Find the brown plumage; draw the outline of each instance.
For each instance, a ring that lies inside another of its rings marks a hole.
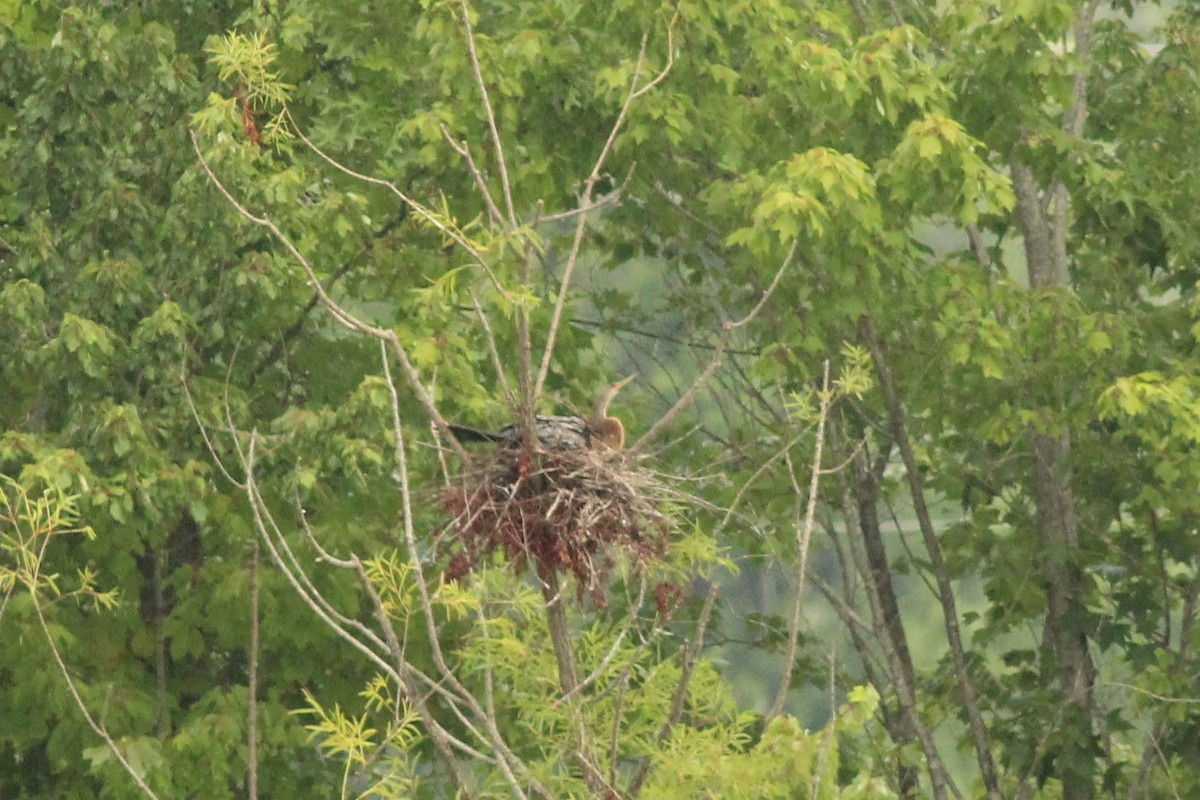
[[[592,417],[588,424],[591,434],[589,445],[592,449],[606,448],[616,450],[623,448],[625,443],[625,429],[620,419],[608,413],[611,402],[620,391],[633,380],[636,375],[631,375],[608,386],[598,395],[593,411]]]

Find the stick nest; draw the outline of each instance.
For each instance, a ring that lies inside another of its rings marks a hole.
[[[452,518],[447,579],[459,580],[497,553],[518,570],[532,563],[541,578],[567,573],[575,575],[579,600],[589,595],[594,606],[603,607],[607,600],[607,577],[619,551],[640,562],[662,559],[666,554],[668,519],[665,510],[673,492],[656,474],[640,467],[622,453],[579,448],[532,454],[524,449],[500,449],[466,471],[443,494],[443,504]]]

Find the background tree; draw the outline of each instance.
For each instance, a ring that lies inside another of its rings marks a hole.
[[[1196,20],[1190,8],[964,1],[933,11],[920,4],[409,4],[378,13],[341,3],[130,9],[1,5],[5,184],[0,336],[12,357],[0,364],[0,458],[14,497],[71,494],[96,538],[60,537],[36,554],[41,575],[95,566],[92,588],[119,591],[112,611],[19,576],[17,544],[5,548],[4,637],[20,641],[0,656],[0,795],[133,796],[132,770],[159,796],[270,792],[695,796],[697,791],[825,792],[854,796],[1187,796],[1195,790],[1196,394],[1195,198]],[[660,575],[618,561],[601,610],[503,565],[480,565],[468,583],[444,583],[448,512],[435,497],[460,463],[441,421],[502,422],[584,405],[594,386],[637,368],[642,391],[623,412],[635,438],[653,429],[653,469],[685,479]],[[129,767],[89,728],[52,662],[60,653],[82,700]]]

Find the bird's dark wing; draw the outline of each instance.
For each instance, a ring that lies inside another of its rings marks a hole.
[[[506,440],[503,431],[494,433],[458,424],[450,423],[449,428],[456,438],[465,443],[484,442],[501,442]]]
[[[573,450],[577,447],[587,447],[592,441],[592,431],[582,416],[540,416],[535,420],[538,427],[535,432],[542,450]],[[505,447],[521,447],[521,428],[515,425],[506,425],[496,431],[484,431],[464,425],[456,425],[450,422],[450,431],[463,443],[474,443],[474,441],[493,441]]]
[[[591,432],[586,420],[577,416],[559,416],[540,416],[536,417],[537,437],[542,448],[546,450],[565,450],[588,447],[591,439]]]
[[[578,416],[555,416],[537,416],[536,421],[536,435],[541,448],[548,451],[565,450],[588,447],[591,441],[592,433],[586,421]],[[449,424],[450,429],[459,440],[464,443],[485,442],[496,442],[505,447],[519,447],[521,443],[520,427],[514,424],[507,425],[493,432],[456,424]]]

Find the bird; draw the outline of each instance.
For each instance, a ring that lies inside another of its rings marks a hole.
[[[575,415],[539,415],[535,417],[535,436],[540,448],[547,451],[557,451],[577,449],[606,450],[619,450],[625,445],[625,429],[620,419],[609,414],[609,406],[616,395],[637,376],[630,375],[605,387],[598,395],[591,416],[587,418]],[[461,442],[495,442],[506,448],[518,448],[523,443],[519,424],[509,424],[495,431],[486,431],[468,426],[450,423],[449,428]]]

